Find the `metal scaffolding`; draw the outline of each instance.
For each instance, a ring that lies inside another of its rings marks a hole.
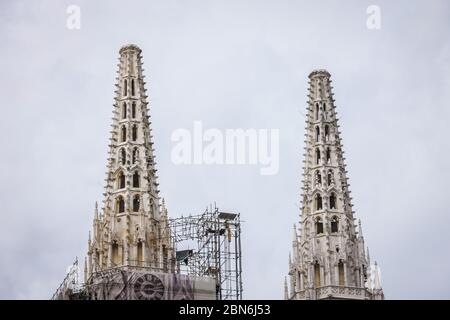
[[[172,262],[175,267],[175,273],[196,278],[208,277],[214,279],[216,284],[216,300],[242,300],[242,288],[241,235],[240,214],[220,212],[218,208],[211,206],[201,214],[169,219],[168,227],[170,231],[172,245],[176,253]],[[80,282],[78,261],[77,259],[70,268],[65,278],[51,299],[89,299],[89,292],[98,285]],[[105,278],[110,287],[114,284],[109,278],[122,270],[134,271],[134,269],[155,271],[155,267],[145,266],[140,263],[136,263],[95,272],[96,277]]]
[[[168,220],[174,246],[177,249],[176,254],[176,264],[178,273],[202,277],[207,276],[215,278],[216,282],[216,298],[219,300],[242,300],[242,278],[240,214],[222,212],[216,207],[209,207],[203,214],[177,218]]]
[[[84,287],[80,282],[78,259],[77,257],[73,264],[69,268],[67,273],[64,279],[55,292],[50,300],[66,300],[64,299],[78,300],[82,295]]]

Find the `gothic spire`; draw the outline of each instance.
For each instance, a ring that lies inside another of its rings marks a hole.
[[[97,221],[98,219],[98,204],[96,200],[95,205],[94,216],[94,220]]]
[[[284,281],[284,299],[287,300],[289,299],[289,295],[288,288],[287,279],[285,276]]]
[[[321,299],[322,297],[316,289],[323,288],[324,292],[334,286],[340,286],[344,288],[356,287],[364,291],[365,271],[368,265],[364,251],[364,243],[360,226],[360,238],[358,240],[352,207],[344,155],[340,134],[337,114],[333,96],[330,75],[326,70],[315,70],[309,74],[308,105],[307,109],[303,177],[301,216],[301,232],[298,245],[293,245],[294,257],[289,273],[296,292],[290,294],[295,299]],[[337,298],[362,298],[355,290],[356,296],[350,297],[350,290],[346,297],[339,297],[339,292],[333,293],[329,292],[327,296],[335,294]]]
[[[131,44],[122,47],[119,52],[119,59],[116,88],[114,102],[105,191],[101,230],[89,246],[89,264],[98,265],[100,270],[109,268],[129,265],[155,268],[159,270],[171,266],[167,262],[170,257],[171,251],[170,239],[153,238],[167,228],[167,224],[162,222],[163,216],[161,211],[150,120],[142,63],[141,48]],[[96,208],[95,219],[99,216]],[[93,270],[92,266],[87,269]]]
[[[296,225],[294,222],[293,227],[293,245],[297,245],[298,239],[298,237],[296,229]]]
[[[362,230],[361,221],[362,220],[358,219],[358,236],[361,238],[363,238],[363,234]]]

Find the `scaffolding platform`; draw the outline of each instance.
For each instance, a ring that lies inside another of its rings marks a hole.
[[[200,288],[199,293],[181,297],[189,300],[198,298],[205,299],[230,300],[242,300],[242,272],[241,233],[240,214],[222,212],[216,207],[211,206],[201,214],[169,219],[168,227],[170,232],[172,245],[176,253],[173,258],[172,262],[175,266],[175,272],[170,274],[139,263],[106,269],[95,273],[95,279],[104,279],[98,283],[80,283],[78,260],[71,266],[65,278],[53,295],[51,299],[76,300],[92,299],[92,292],[101,292],[101,299],[111,299],[113,290],[106,292],[98,289],[103,286],[106,280],[109,287],[122,287],[122,293],[118,296],[122,299],[181,299],[174,292],[178,292],[180,283],[185,285],[189,288],[194,285]],[[129,283],[133,283],[135,277],[139,280],[142,272],[150,274],[165,287],[171,288],[166,295],[156,291],[149,297],[141,295],[148,295],[148,290],[143,294],[140,290],[136,295],[136,284],[132,289],[128,290]],[[132,277],[122,284],[125,276]],[[211,289],[207,289],[211,283]]]

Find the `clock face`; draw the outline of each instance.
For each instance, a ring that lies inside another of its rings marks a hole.
[[[141,300],[160,300],[164,297],[165,289],[163,282],[156,275],[152,274],[146,274],[138,278],[137,278],[134,284],[134,292],[136,299]]]

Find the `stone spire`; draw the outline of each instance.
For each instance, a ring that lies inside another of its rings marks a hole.
[[[289,299],[289,294],[287,280],[285,276],[284,283],[284,299],[287,300]]]
[[[330,75],[326,70],[314,70],[309,76],[309,88],[306,124],[304,163],[301,215],[301,232],[298,243],[293,245],[294,259],[290,265],[289,274],[296,292],[291,292],[291,298],[296,299],[320,299],[329,298],[362,299],[372,298],[371,293],[366,290],[364,286],[367,276],[368,261],[366,259],[364,243],[361,228],[358,235],[355,225],[346,168],[344,163],[345,159],[340,136],[338,121],[332,90]],[[342,290],[335,290],[340,286]]]
[[[109,268],[130,266],[148,268],[158,271],[171,272],[174,252],[171,247],[170,238],[161,236],[171,234],[164,231],[168,228],[167,212],[162,212],[160,203],[151,130],[151,126],[142,65],[141,49],[134,45],[126,45],[119,50],[120,54],[113,112],[106,182],[102,212],[99,217],[97,206],[95,210],[93,235],[88,252],[88,278],[94,271],[101,271]]]

